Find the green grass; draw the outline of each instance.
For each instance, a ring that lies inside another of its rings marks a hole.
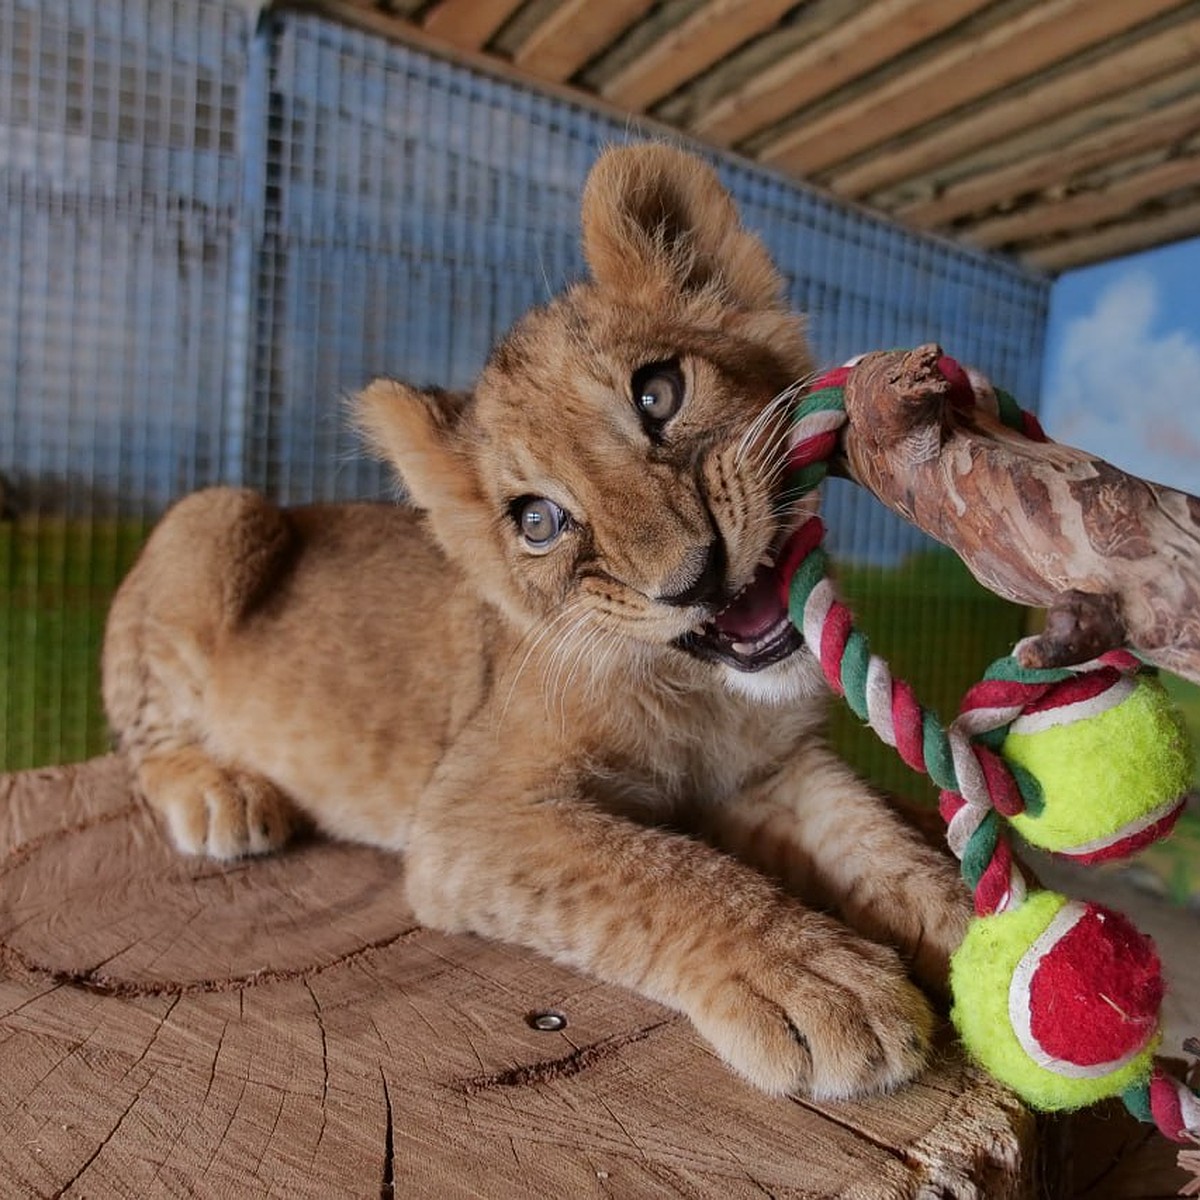
[[[1161,881],[1169,898],[1176,903],[1200,906],[1200,812],[1192,808],[1181,818],[1172,837],[1149,848],[1139,858],[1138,865]],[[1191,735],[1194,760],[1194,784],[1200,791],[1200,686],[1164,673],[1161,677],[1166,688],[1182,712]]]
[[[147,530],[141,522],[70,522],[52,518],[26,518],[13,523],[0,523],[0,769],[13,770],[81,759],[104,750],[107,740],[99,692],[99,659],[105,615],[113,592],[134,558]]]
[[[1185,722],[1192,736],[1193,753],[1195,765],[1194,779],[1197,787],[1200,788],[1200,686],[1163,672],[1160,677],[1166,689],[1183,714]]]

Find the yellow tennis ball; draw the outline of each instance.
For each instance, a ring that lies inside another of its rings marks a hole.
[[[1011,726],[1001,751],[1005,759],[1032,774],[1040,785],[1043,800],[1012,819],[1013,827],[1031,844],[1084,863],[1126,856],[1169,833],[1181,812],[1192,775],[1192,756],[1183,720],[1160,684],[1148,676],[1123,676],[1108,693],[1056,707],[1053,693],[1047,696],[1040,711],[1025,714]],[[1059,687],[1077,686],[1075,679]],[[1080,719],[1071,718],[1098,709]]]
[[[951,963],[952,1019],[968,1052],[992,1074],[1033,1107],[1044,1110],[1074,1109],[1117,1094],[1149,1077],[1155,1049],[1160,1041],[1159,1014],[1163,992],[1160,964],[1152,943],[1118,913],[1053,892],[1032,892],[1018,909],[973,920]]]

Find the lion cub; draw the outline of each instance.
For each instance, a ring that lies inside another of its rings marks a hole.
[[[277,508],[252,492],[213,488],[181,501],[161,522],[114,601],[104,645],[104,703],[139,786],[183,852],[226,858],[276,849],[303,818],[329,834],[404,852],[408,897],[423,923],[518,942],[683,1011],[731,1066],[765,1091],[841,1098],[897,1086],[922,1069],[932,1016],[889,942],[935,983],[966,924],[966,901],[952,866],[907,830],[823,744],[820,670],[786,616],[774,564],[802,516],[782,492],[790,390],[811,371],[800,320],[785,308],[781,278],[708,166],[662,144],[610,149],[592,170],[583,199],[583,236],[592,278],[528,314],[495,349],[471,395],[376,381],[356,401],[360,426],[401,475],[410,503]]]

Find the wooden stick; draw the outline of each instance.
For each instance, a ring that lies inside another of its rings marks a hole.
[[[930,344],[913,351],[868,354],[850,375],[844,394],[849,423],[842,445],[848,473],[894,511],[958,553],[981,585],[1009,600],[1050,609],[1045,632],[1025,648],[1021,657],[1026,666],[1065,665],[1084,661],[1105,650],[1125,643],[1157,665],[1200,683],[1200,498],[1132,476],[1085,452],[1055,443],[1030,441],[981,409],[951,403],[951,386],[938,369],[941,348]]]

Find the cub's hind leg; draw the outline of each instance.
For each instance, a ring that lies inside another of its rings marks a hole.
[[[145,798],[163,817],[173,841],[183,852],[227,858],[270,851],[286,841],[298,819],[292,804],[270,780],[243,765],[218,761],[208,752],[205,704],[212,664],[230,634],[265,597],[288,566],[293,540],[285,515],[254,492],[214,488],[186,498],[165,515],[114,599],[106,629],[102,663],[104,703],[111,727]]]

